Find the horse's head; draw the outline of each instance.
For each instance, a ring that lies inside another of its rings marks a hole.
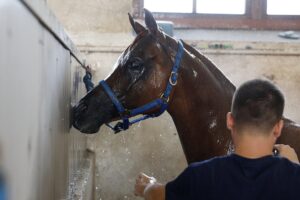
[[[130,22],[137,36],[133,42],[121,55],[117,61],[115,69],[109,77],[105,80],[115,95],[123,106],[128,109],[133,109],[145,104],[154,99],[159,98],[164,91],[168,82],[177,47],[176,41],[160,31],[155,20],[150,12],[145,9],[145,19],[146,27],[133,20],[129,14]],[[119,113],[115,106],[101,85],[98,85],[84,97],[80,101],[74,108],[74,119],[73,124],[75,128],[85,133],[93,133],[97,132],[102,124],[119,119]],[[147,114],[157,111],[157,109],[151,109]]]

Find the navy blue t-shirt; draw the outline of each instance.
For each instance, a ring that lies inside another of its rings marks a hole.
[[[249,159],[241,157],[235,154],[231,154],[230,156],[218,157],[202,162],[192,164],[188,167],[173,181],[169,182],[166,186],[166,200],[207,200],[205,199],[214,200],[296,200],[300,200],[300,165],[291,162],[284,158],[272,156],[268,156],[256,159]]]

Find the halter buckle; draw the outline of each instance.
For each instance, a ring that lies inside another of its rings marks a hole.
[[[160,97],[165,103],[168,103],[169,101],[169,95],[168,97],[164,97],[164,93],[162,93]]]
[[[130,117],[131,111],[132,110],[126,109],[125,108],[124,112],[120,113],[120,116],[123,117]]]
[[[169,83],[173,86],[175,86],[177,83],[177,79],[178,73],[176,72],[171,72],[171,74],[169,78]],[[175,76],[176,76],[175,80],[173,82],[172,77]]]

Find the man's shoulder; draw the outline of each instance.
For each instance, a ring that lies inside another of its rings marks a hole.
[[[292,171],[299,176],[300,176],[300,165],[295,163],[291,161],[286,158],[279,157],[277,158],[278,162],[277,160],[279,166],[278,168],[285,171],[290,171],[290,172]]]
[[[224,156],[219,156],[215,157],[199,162],[195,162],[190,164],[189,167],[191,169],[206,168],[210,168],[214,166],[228,162],[231,158],[230,159],[230,155],[226,155]]]
[[[192,163],[188,166],[188,170],[194,171],[195,170],[199,170],[203,171],[204,170],[215,170],[219,168],[225,168],[223,167],[230,168],[235,168],[236,164],[236,161],[239,161],[239,163],[244,163],[245,161],[249,161],[249,159],[246,159],[233,154],[229,154],[231,155],[220,156],[214,157],[210,159],[199,162],[196,162]],[[260,160],[255,161],[258,165],[260,162],[264,162],[267,160],[266,159],[270,161],[274,164],[274,169],[275,171],[277,167],[277,170],[281,171],[285,171],[284,174],[287,171],[293,172],[296,175],[300,176],[300,165],[292,162],[285,158],[279,157],[274,157],[265,158]]]

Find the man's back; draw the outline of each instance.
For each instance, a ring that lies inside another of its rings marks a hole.
[[[283,118],[284,100],[283,95],[277,87],[268,81],[256,79],[242,84],[236,91],[232,100],[231,112],[228,112],[226,116],[226,124],[231,133],[235,153],[229,156],[214,158],[208,161],[193,164],[186,169],[179,177],[165,185],[158,182],[144,174],[140,174],[136,182],[135,191],[136,194],[143,197],[147,200],[172,200],[176,199],[186,200],[191,199],[196,200],[200,199],[243,200],[293,200],[300,199],[300,166],[291,162],[300,163],[294,149],[287,145],[281,144],[274,145],[277,139],[280,135],[284,124]],[[280,157],[273,156],[273,151],[274,147],[278,150]],[[283,158],[288,158],[290,161]]]
[[[166,200],[181,199],[228,199],[232,200],[237,199],[242,200],[273,199],[300,199],[300,166],[280,157],[268,156],[256,159],[247,159],[234,154],[223,157],[219,157],[206,161],[192,164],[176,179],[166,185]]]

